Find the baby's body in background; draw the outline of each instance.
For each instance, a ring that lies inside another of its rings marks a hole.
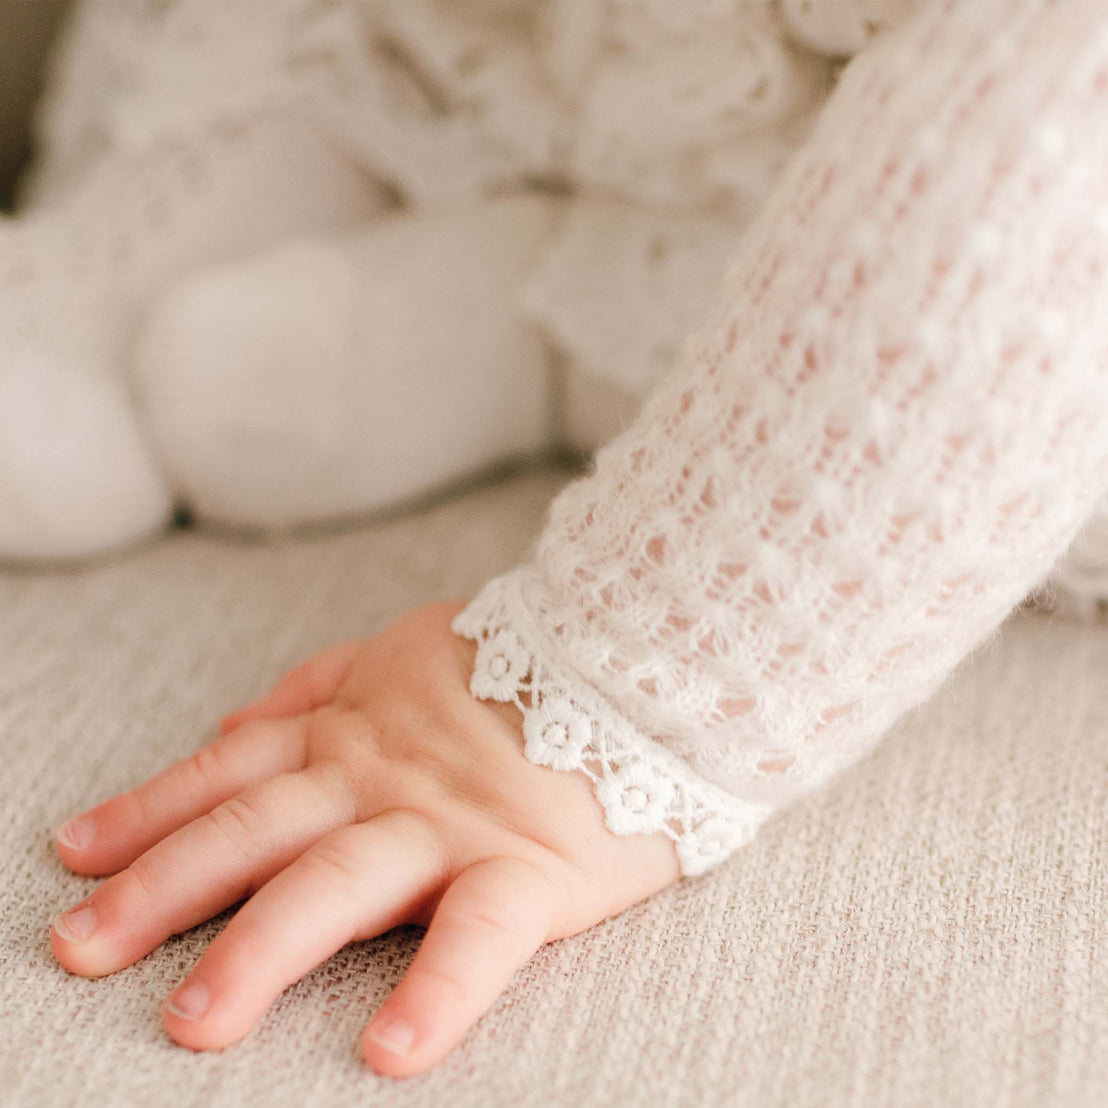
[[[198,522],[275,530],[373,510],[511,458],[562,446],[593,449],[624,426],[709,310],[728,256],[816,119],[844,60],[903,21],[915,7],[906,3],[580,3],[573,0],[280,2],[200,5],[77,4],[65,29],[39,113],[37,159],[23,182],[18,217],[4,228],[0,344],[18,354],[0,391],[9,465],[36,510],[9,518],[0,502],[0,556],[25,560],[80,556],[120,546],[165,524],[177,502]],[[51,447],[23,433],[45,407],[67,447],[47,468],[38,455]]]

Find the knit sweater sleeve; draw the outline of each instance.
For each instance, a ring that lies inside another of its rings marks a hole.
[[[456,620],[455,631],[479,643],[471,691],[522,709],[525,755],[535,763],[589,775],[609,828],[617,834],[661,831],[673,839],[684,874],[702,873],[743,843],[766,817],[861,757],[905,710],[925,699],[1049,572],[1108,485],[1108,15],[1099,0],[978,0],[973,4],[936,3],[849,64],[814,131],[738,247],[707,320],[632,426],[598,455],[593,472],[558,496],[532,561],[489,583]]]

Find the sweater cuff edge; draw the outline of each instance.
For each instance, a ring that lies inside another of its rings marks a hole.
[[[479,645],[469,689],[476,698],[515,704],[523,716],[524,755],[531,763],[563,771],[579,770],[589,777],[606,826],[616,835],[663,833],[672,840],[683,876],[704,874],[750,840],[773,809],[739,800],[696,774],[684,760],[628,722],[599,692],[550,660],[552,653],[523,599],[523,581],[535,575],[533,566],[523,566],[489,582],[451,623],[454,633]]]

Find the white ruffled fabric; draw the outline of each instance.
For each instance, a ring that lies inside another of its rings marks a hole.
[[[313,452],[310,427],[296,449],[300,394],[274,389],[271,416],[250,409],[244,434],[257,448],[227,470],[228,437],[268,356],[264,337],[237,359],[229,312],[191,322],[193,334],[229,343],[226,356],[142,342],[140,333],[184,284],[197,294],[216,267],[251,257],[298,236],[324,236],[378,224],[399,200],[414,217],[447,208],[462,218],[493,200],[533,191],[571,195],[563,225],[517,283],[516,319],[508,296],[488,318],[512,319],[505,328],[537,327],[565,353],[568,437],[587,446],[606,438],[621,416],[596,396],[617,395],[631,408],[668,368],[718,280],[729,251],[815,117],[837,65],[818,46],[821,36],[833,47],[860,21],[858,4],[838,4],[831,22],[757,0],[654,0],[630,4],[613,0],[225,0],[83,0],[62,40],[40,112],[38,161],[23,190],[21,216],[0,228],[0,556],[3,560],[81,557],[110,550],[163,527],[176,499],[199,520],[270,528],[308,522],[332,510],[333,456],[297,473],[298,493],[282,499],[282,459]],[[391,479],[387,466],[344,499],[349,511],[364,511],[407,495],[420,477]],[[491,366],[457,347],[427,361],[427,390],[444,365],[465,380],[496,381],[519,366]],[[277,267],[246,266],[236,289],[253,284],[256,302],[288,300]],[[409,292],[428,317],[446,321],[452,311],[431,274]],[[472,266],[472,256],[436,239],[441,223],[426,219],[424,248],[445,251],[441,273]],[[368,374],[388,375],[404,354],[372,345],[360,353]],[[309,344],[318,329],[308,326],[282,346],[290,354]],[[525,446],[541,450],[555,421],[550,417]],[[158,397],[184,398],[160,419]],[[376,275],[359,291],[372,299],[385,275]],[[470,472],[480,459],[471,451],[457,473]],[[344,460],[351,470],[364,460],[356,451]]]
[[[570,187],[580,199],[521,292],[520,307],[585,370],[642,398],[669,366],[738,237],[768,195],[788,158],[807,135],[833,83],[833,54],[906,16],[912,4],[896,0],[878,4],[837,0],[816,18],[804,4],[777,9],[766,0],[349,0],[331,5],[320,0],[232,0],[216,5],[189,0],[84,0],[63,41],[40,114],[39,159],[22,192],[26,211],[47,211],[100,170],[107,178],[101,191],[127,190],[128,177],[143,184],[132,205],[100,203],[119,241],[165,233],[165,211],[189,202],[181,193],[205,191],[206,164],[268,117],[306,115],[329,132],[341,149],[415,210],[466,205],[509,190]],[[83,261],[68,243],[54,250],[53,268],[68,273]],[[244,236],[225,220],[211,229],[231,255]]]
[[[726,856],[766,816],[857,760],[904,711],[928,696],[1050,572],[1108,488],[1108,13],[1094,0],[935,4],[863,53],[846,69],[813,135],[735,251],[711,316],[631,428],[600,452],[594,472],[558,497],[532,563],[488,585],[457,620],[456,631],[481,643],[472,687],[475,695],[514,700],[524,711],[528,758],[588,773],[614,833],[657,831],[673,837],[684,873],[697,873]]]

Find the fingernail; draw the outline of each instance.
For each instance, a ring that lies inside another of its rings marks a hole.
[[[415,1030],[413,1026],[403,1020],[385,1017],[382,1021],[371,1024],[367,1032],[367,1037],[394,1054],[403,1055],[409,1052],[415,1040]]]
[[[55,918],[53,925],[55,931],[64,939],[71,942],[83,942],[88,940],[94,931],[96,924],[96,911],[91,905],[81,905],[60,914]]]
[[[192,983],[181,986],[166,1002],[165,1007],[170,1013],[180,1018],[188,1020],[196,1020],[203,1016],[210,1004],[210,991],[205,985],[198,983]]]
[[[87,816],[78,816],[66,822],[57,832],[56,840],[67,847],[80,850],[89,846],[94,836],[95,828],[92,819]]]

